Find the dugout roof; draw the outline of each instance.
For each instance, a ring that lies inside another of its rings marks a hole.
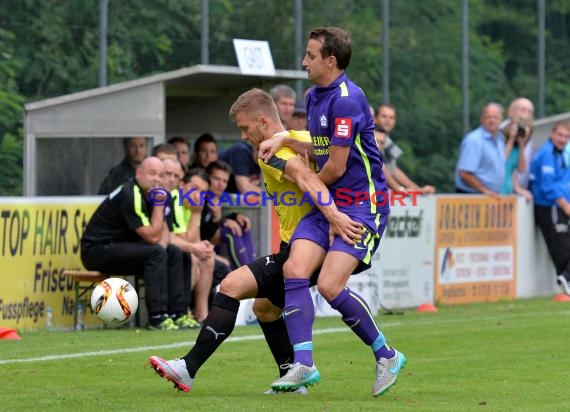
[[[198,65],[94,89],[26,104],[25,109],[24,196],[47,195],[94,195],[110,168],[120,162],[124,155],[121,142],[122,138],[133,136],[145,136],[149,138],[149,146],[163,142],[172,136],[178,135],[188,138],[192,143],[201,133],[210,132],[219,140],[240,138],[238,130],[228,119],[229,108],[238,95],[253,87],[268,89],[276,84],[306,79],[306,72],[294,70],[276,70],[275,76],[243,75],[237,66]]]

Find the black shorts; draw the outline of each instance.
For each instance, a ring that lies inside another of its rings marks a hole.
[[[284,288],[283,265],[288,258],[290,253],[290,248],[286,245],[282,244],[279,252],[277,253],[261,257],[250,263],[246,266],[252,271],[257,283],[258,289],[257,298],[266,298],[279,308],[283,308],[285,303]],[[310,279],[310,286],[316,285],[320,268],[314,272]]]

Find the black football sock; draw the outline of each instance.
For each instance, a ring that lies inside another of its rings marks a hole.
[[[213,301],[211,308],[207,317],[204,321],[195,344],[188,354],[184,358],[190,377],[194,378],[198,370],[232,332],[234,328],[240,303],[239,301],[222,293],[217,293]]]
[[[292,346],[290,342],[284,319],[280,317],[279,319],[271,322],[258,322],[263,332],[268,345],[279,369],[280,377],[284,376],[288,371],[287,369],[283,369],[279,366],[289,363],[292,363],[294,359],[294,355]]]

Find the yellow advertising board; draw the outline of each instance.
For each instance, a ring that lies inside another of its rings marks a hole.
[[[101,201],[101,198],[93,197],[88,198],[71,197],[67,198],[8,198],[0,199],[1,262],[0,267],[0,327],[23,329],[39,329],[45,327],[48,307],[52,310],[52,326],[59,329],[69,329],[74,327],[73,320],[77,305],[73,282],[61,273],[67,269],[83,269],[80,259],[80,238],[90,217]],[[98,322],[92,314],[89,302],[90,296],[85,296],[82,303],[84,310],[84,319],[86,326]]]
[[[454,304],[494,301],[504,298],[514,299],[516,295],[516,256],[517,210],[515,197],[503,197],[498,199],[476,196],[451,196],[437,198],[436,209],[435,288],[435,301],[439,303]]]

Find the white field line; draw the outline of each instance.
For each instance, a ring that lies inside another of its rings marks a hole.
[[[121,349],[84,352],[54,355],[50,355],[38,357],[14,359],[0,360],[0,365],[5,364],[49,361],[56,360],[69,359],[96,356],[101,356],[151,351],[175,348],[186,347],[189,349],[195,344],[195,341],[187,341],[169,344],[149,346],[143,346]],[[238,342],[264,339],[264,335],[256,335],[230,337],[223,342]],[[345,327],[341,328],[334,328],[318,330],[313,331],[313,334],[320,334],[346,332],[348,328]],[[164,337],[169,337],[166,333]]]
[[[0,365],[8,364],[38,362],[53,361],[96,356],[102,356],[142,352],[148,352],[167,349],[183,347],[191,348],[196,341],[186,341],[169,344],[148,346],[141,346],[129,348],[109,350],[82,352],[25,358],[0,360]],[[564,314],[570,314],[570,311],[557,312],[536,312],[525,314],[516,314],[504,315],[498,314],[494,316],[475,317],[456,319],[425,319],[427,318],[413,320],[392,322],[381,322],[381,326],[390,328],[395,327],[415,325],[422,326],[471,322],[490,321],[518,318],[550,316]],[[232,337],[225,340],[225,342],[237,342],[257,340],[261,340],[265,337],[260,334],[246,336]],[[316,335],[335,333],[345,333],[351,331],[346,327],[340,328],[315,329],[312,334]]]

